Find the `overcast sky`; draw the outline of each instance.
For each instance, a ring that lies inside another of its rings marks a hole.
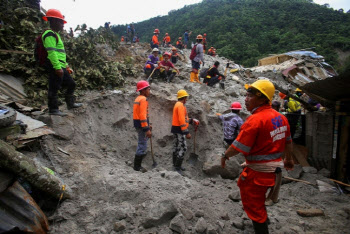
[[[76,25],[86,23],[89,27],[96,28],[102,25],[106,22],[111,22],[111,24],[125,24],[135,22],[139,22],[160,15],[166,15],[170,10],[183,8],[183,6],[201,2],[201,0],[153,0],[149,1],[143,0],[127,0],[123,1],[117,0],[99,0],[95,1],[81,0],[41,0],[42,7],[47,10],[51,8],[59,9],[66,18],[68,22],[64,27],[68,30],[70,26],[74,29]],[[350,7],[350,0],[314,0],[314,2],[321,4],[329,3],[332,8],[337,9],[343,8],[347,12]]]

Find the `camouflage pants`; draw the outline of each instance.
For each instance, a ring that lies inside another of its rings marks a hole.
[[[173,155],[176,155],[178,159],[183,159],[185,154],[187,150],[187,145],[185,137],[185,135],[179,134],[174,134],[173,149]]]

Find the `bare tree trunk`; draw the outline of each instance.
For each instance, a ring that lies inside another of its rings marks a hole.
[[[40,190],[55,198],[60,199],[62,194],[62,199],[67,199],[72,197],[72,191],[62,180],[55,176],[50,174],[45,168],[41,165],[25,155],[15,150],[13,147],[1,140],[0,141],[0,167],[5,168],[22,177],[26,179],[31,185]]]

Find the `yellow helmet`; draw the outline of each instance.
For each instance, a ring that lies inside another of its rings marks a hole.
[[[275,88],[273,84],[273,83],[268,80],[259,80],[248,86],[245,86],[246,88],[247,89],[251,87],[252,87],[258,90],[264,95],[271,101],[273,98],[275,92]]]
[[[297,89],[296,87],[295,92],[302,92],[302,90],[298,88]]]
[[[177,98],[179,99],[184,97],[188,97],[190,95],[184,90],[179,90],[177,93]]]

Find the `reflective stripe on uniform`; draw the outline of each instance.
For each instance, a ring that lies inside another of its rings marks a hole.
[[[245,152],[248,153],[250,152],[251,148],[252,147],[249,147],[241,143],[236,140],[233,142],[233,145]]]
[[[140,120],[141,123],[143,123],[147,122],[147,120]]]
[[[278,153],[266,155],[256,155],[246,156],[246,159],[249,161],[263,161],[274,160],[279,158],[282,157],[283,153],[280,152]]]
[[[181,127],[186,127],[188,125],[184,124],[182,125],[179,126]]]
[[[46,50],[49,51],[56,51],[61,53],[65,53],[65,50],[61,49],[57,49],[52,47],[47,47]]]
[[[140,102],[134,102],[134,104],[140,105]]]

